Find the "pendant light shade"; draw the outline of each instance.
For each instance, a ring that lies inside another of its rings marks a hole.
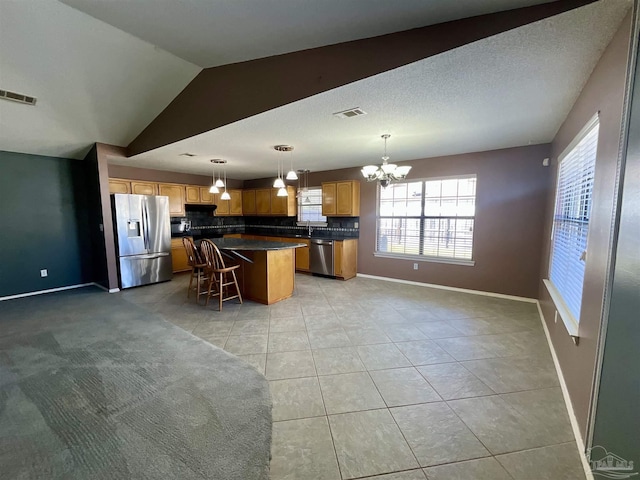
[[[293,152],[293,148],[292,146],[290,152],[289,150],[290,160],[290,169],[286,176],[286,179],[292,181],[298,180],[298,177],[294,169],[293,164],[293,157],[292,150]]]
[[[288,196],[288,193],[286,188],[284,187],[280,188],[279,187],[277,194],[278,197],[284,197]]]
[[[229,195],[226,191],[226,165],[227,161],[220,159],[212,159],[211,162],[214,165],[213,170],[213,181],[212,185],[209,190],[210,193],[215,194],[220,193],[220,188],[225,188],[225,191],[220,198],[223,200],[229,199]],[[220,169],[218,175],[218,179],[215,178],[215,166],[220,164]],[[224,171],[224,180],[223,182],[222,175],[221,171]],[[227,198],[224,197],[226,193]]]
[[[284,182],[280,176],[278,176],[275,180],[273,186],[273,188],[284,188],[285,186]]]
[[[230,200],[230,195],[226,190],[221,194],[220,199],[223,200]]]
[[[219,188],[215,186],[215,184],[211,186],[209,190],[209,193],[215,194],[219,193]]]

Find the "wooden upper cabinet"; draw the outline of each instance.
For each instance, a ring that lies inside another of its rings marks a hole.
[[[185,216],[185,186],[177,184],[158,184],[159,191],[159,195],[169,197],[169,208],[171,216]]]
[[[256,210],[256,190],[242,190],[242,209],[243,215],[256,215],[257,211]]]
[[[131,181],[131,194],[148,195],[158,195],[158,184],[153,182],[135,181]]]
[[[242,190],[234,189],[230,189],[229,192],[231,199],[229,202],[230,204],[230,215],[239,216],[243,215],[243,194]]]
[[[278,189],[271,189],[271,215],[288,216],[296,216],[296,192],[295,188],[291,186],[286,186],[288,196],[278,197],[277,195]]]
[[[200,191],[200,187],[196,186],[187,185],[185,188],[185,202],[192,204],[197,204],[201,203]]]
[[[330,183],[322,183],[322,215],[327,216],[336,216],[336,185],[335,181]]]
[[[322,208],[323,215],[328,216],[348,216],[350,217],[359,216],[360,212],[360,183],[357,181],[340,181],[338,182],[327,182],[322,184],[323,199]]]
[[[271,215],[271,188],[266,189],[256,189],[255,192],[256,214],[260,215]]]
[[[131,194],[131,184],[130,180],[111,178],[109,180],[109,193],[112,194],[116,193],[123,194]]]
[[[200,203],[205,204],[213,204],[215,203],[214,194],[209,192],[211,187],[199,187],[199,189]]]
[[[218,216],[229,215],[230,213],[230,200],[225,200],[219,199],[224,191],[224,189],[219,193],[214,195],[214,204],[218,206],[214,214]]]

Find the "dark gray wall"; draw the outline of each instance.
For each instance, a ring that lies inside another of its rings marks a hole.
[[[634,463],[638,472],[640,464],[640,315],[640,230],[640,70],[636,64],[635,82],[631,105],[631,118],[628,141],[628,146],[622,191],[619,233],[605,344],[592,446],[602,446],[608,451]]]
[[[85,180],[86,172],[82,161],[0,151],[0,297],[90,282],[93,275],[91,261],[91,243],[89,238],[87,194]],[[40,269],[48,269],[49,277],[40,278]]]

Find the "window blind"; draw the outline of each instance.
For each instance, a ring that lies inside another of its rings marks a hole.
[[[597,119],[586,130],[576,144],[559,162],[550,265],[550,280],[569,310],[575,321],[579,323],[583,289],[588,231],[592,200],[599,127]]]

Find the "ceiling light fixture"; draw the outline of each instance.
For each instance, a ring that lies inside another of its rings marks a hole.
[[[293,167],[293,156],[292,152],[294,147],[290,147],[289,153],[290,159],[290,169],[286,176],[286,180],[294,181],[299,179]]]
[[[212,185],[209,190],[210,193],[216,194],[220,193],[220,188],[225,188],[225,191],[220,198],[224,200],[229,199],[229,195],[226,191],[226,166],[227,160],[215,159],[210,160],[213,165]],[[215,169],[216,165],[221,165],[218,175],[218,179],[215,178]],[[222,170],[224,170],[224,182],[222,179]],[[224,197],[226,193],[226,198]]]
[[[278,155],[277,170],[277,177],[274,182],[273,187],[278,189],[277,196],[288,196],[286,186],[282,178],[282,176],[284,169],[283,165],[281,165],[281,155]],[[291,152],[293,149],[293,147],[288,145],[277,145],[273,148],[279,152]]]
[[[412,167],[410,166],[398,166],[395,164],[389,164],[388,162],[389,158],[387,154],[387,141],[390,136],[389,134],[385,134],[380,137],[384,139],[385,146],[384,149],[383,163],[379,166],[373,165],[366,165],[361,170],[362,174],[368,182],[379,181],[380,185],[385,188],[391,183],[397,181],[404,180]]]

